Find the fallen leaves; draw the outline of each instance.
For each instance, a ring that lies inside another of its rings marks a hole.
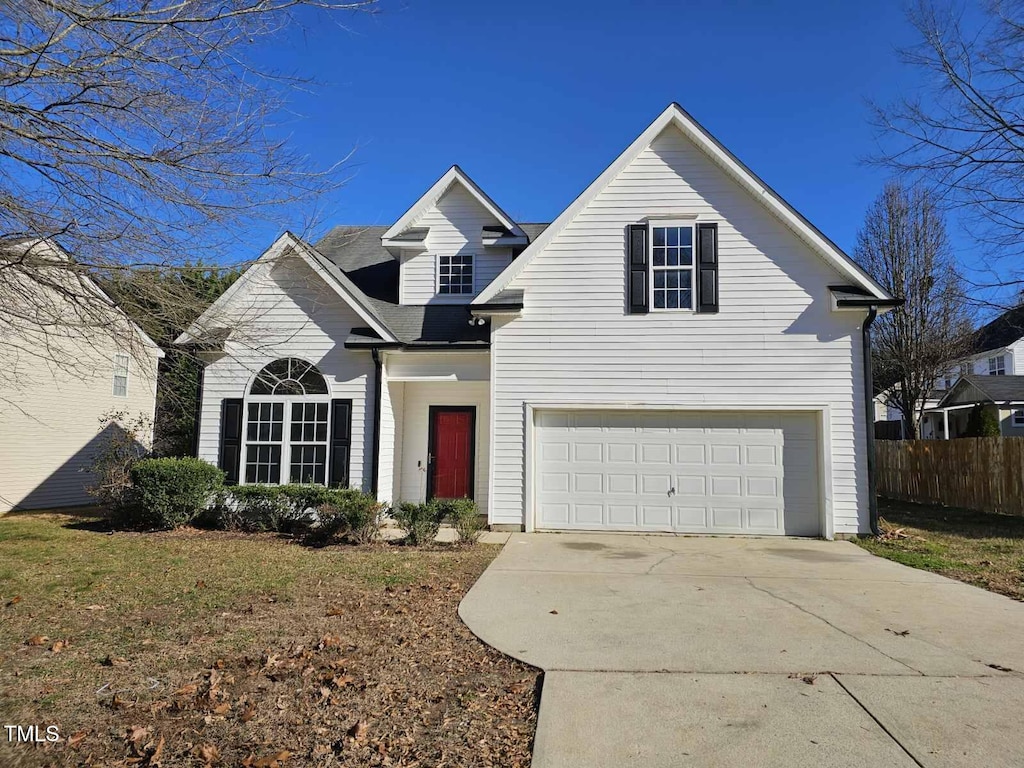
[[[281,764],[291,759],[291,752],[283,750],[273,754],[257,758],[252,754],[241,762],[244,768],[278,768]]]
[[[50,638],[44,635],[35,635],[28,638],[25,642],[26,645],[33,646],[40,646],[44,645],[48,642]]]
[[[90,732],[87,730],[79,730],[67,738],[66,743],[67,748],[74,749],[83,741]]]
[[[884,630],[900,637],[905,637],[910,634],[910,630],[896,630],[886,627]]]
[[[210,744],[202,744],[196,746],[192,752],[193,756],[202,761],[205,766],[210,766],[221,761],[220,752],[217,746]]]
[[[221,606],[188,617],[176,612],[179,590],[197,585],[198,572],[180,574],[173,589],[130,614],[136,630],[129,646],[117,634],[123,627],[102,619],[129,614],[111,592],[104,593],[105,604],[66,603],[67,620],[59,624],[45,623],[22,611],[2,614],[19,622],[14,639],[28,652],[26,637],[38,638],[38,650],[20,654],[26,660],[13,668],[10,681],[40,661],[42,651],[81,656],[87,674],[62,686],[51,672],[39,682],[52,686],[70,764],[162,768],[181,765],[197,768],[291,768],[296,765],[497,765],[519,768],[529,766],[537,673],[478,642],[457,618],[457,603],[489,560],[477,549],[457,553],[402,554],[419,560],[415,583],[383,583],[378,579],[331,572],[318,590],[300,580],[273,603],[260,593],[243,596],[226,616]],[[230,644],[214,639],[210,629],[232,633]],[[349,557],[349,552],[331,551],[331,557]],[[26,592],[24,606],[37,600]]]
[[[359,742],[365,739],[368,729],[368,724],[365,720],[361,720],[351,726],[347,732],[349,739],[355,742]]]

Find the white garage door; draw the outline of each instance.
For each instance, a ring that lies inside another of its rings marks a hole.
[[[821,534],[816,415],[807,413],[753,412],[614,411],[538,411],[535,422],[537,527],[543,529],[670,531],[692,533],[817,535]]]

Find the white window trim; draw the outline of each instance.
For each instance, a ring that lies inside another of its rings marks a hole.
[[[283,415],[281,448],[281,472],[278,484],[282,485],[291,484],[290,476],[291,470],[291,404],[296,403],[326,403],[328,411],[327,432],[325,458],[325,469],[324,486],[329,486],[331,459],[331,397],[329,394],[308,396],[250,395],[243,399],[243,408],[242,439],[238,485],[263,485],[272,483],[246,482],[249,441],[248,437],[249,403],[283,403]],[[318,444],[320,442],[296,441],[299,445]],[[251,441],[258,444],[272,444],[269,442]]]
[[[1015,427],[1024,427],[1024,408],[1016,408],[1011,411],[1011,424]],[[1019,414],[1020,418],[1017,418]]]
[[[1006,375],[1006,356],[1003,354],[989,357],[987,361],[988,367],[988,375]],[[998,373],[1000,366],[1002,369],[1002,373]]]
[[[695,278],[697,254],[697,240],[696,221],[694,217],[682,219],[649,219],[648,224],[647,243],[648,275],[648,313],[696,313],[696,303]],[[670,227],[689,228],[691,232],[691,266],[662,267],[656,268],[660,271],[668,271],[682,269],[689,269],[691,308],[655,308],[654,303],[654,275],[655,269],[653,256],[654,240],[652,230],[657,227]]]
[[[439,253],[434,256],[435,274],[435,295],[444,298],[451,298],[472,297],[476,295],[477,291],[477,272],[478,255],[475,253]],[[451,293],[452,292],[442,293],[441,288],[441,267],[440,262],[442,257],[452,258],[458,256],[468,256],[471,260],[471,284],[469,292]]]
[[[112,395],[116,397],[128,397],[129,392],[130,374],[130,358],[128,354],[124,353],[115,353],[113,361],[112,388]],[[117,379],[123,377],[125,382],[125,390],[123,395],[116,392],[116,383]],[[119,360],[124,359],[123,374],[119,373]]]

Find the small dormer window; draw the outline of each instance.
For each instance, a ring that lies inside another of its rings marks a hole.
[[[474,256],[470,254],[457,254],[455,255],[440,255],[438,263],[438,293],[444,295],[468,295],[474,293]]]
[[[1001,355],[988,358],[988,371],[989,375],[1006,375],[1005,357],[1004,355]]]

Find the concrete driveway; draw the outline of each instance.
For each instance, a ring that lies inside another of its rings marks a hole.
[[[463,600],[459,614],[474,633],[501,651],[545,670],[533,768],[571,768],[687,766],[922,766],[929,768],[953,766],[1024,767],[1024,673],[1024,627],[1024,604],[957,582],[874,557],[851,543],[788,539],[558,534],[516,534]]]

